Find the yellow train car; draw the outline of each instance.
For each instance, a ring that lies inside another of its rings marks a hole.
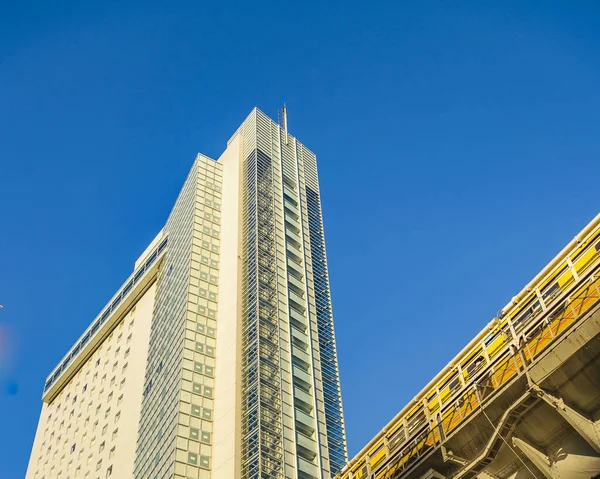
[[[600,277],[590,280],[586,277],[600,262],[600,213],[516,296],[500,311],[499,315],[450,362],[380,433],[351,460],[337,477],[343,479],[366,479],[369,471],[375,479],[387,478],[409,466],[416,459],[441,442],[440,428],[444,435],[452,433],[462,422],[479,408],[480,402],[512,380],[524,366],[523,360],[528,362],[589,309],[600,300]],[[510,348],[511,343],[521,346],[521,353],[514,355]],[[523,330],[527,332],[527,338],[518,342]],[[558,298],[565,299],[557,303]]]

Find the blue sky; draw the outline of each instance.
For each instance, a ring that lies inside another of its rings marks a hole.
[[[283,100],[288,103],[290,131],[318,155],[349,451],[354,454],[462,348],[598,211],[598,180],[600,173],[600,6],[595,2],[470,1],[350,2],[44,2],[8,0],[0,8],[0,305],[0,467],[0,477],[23,478],[41,406],[40,394],[46,376],[130,272],[134,261],[164,222],[197,151],[217,157],[232,134],[254,105],[274,117]]]

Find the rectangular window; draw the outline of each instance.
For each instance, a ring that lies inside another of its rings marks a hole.
[[[197,440],[199,439],[199,430],[195,428],[190,428],[190,438]]]
[[[198,455],[190,452],[189,454],[188,452],[188,463],[193,465],[197,465],[198,463]]]

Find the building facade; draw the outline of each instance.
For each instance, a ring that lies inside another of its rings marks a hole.
[[[128,477],[143,479],[266,478],[326,479],[337,474],[348,461],[315,155],[259,109],[254,109],[228,142],[226,150],[217,160],[198,155],[162,231],[138,260],[132,274],[48,378],[44,390],[42,411],[26,479]]]

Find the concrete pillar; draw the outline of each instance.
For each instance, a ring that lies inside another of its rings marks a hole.
[[[553,473],[549,458],[542,452],[533,446],[519,438],[513,436],[512,440],[513,446],[519,449],[544,475],[548,479],[556,479]]]

